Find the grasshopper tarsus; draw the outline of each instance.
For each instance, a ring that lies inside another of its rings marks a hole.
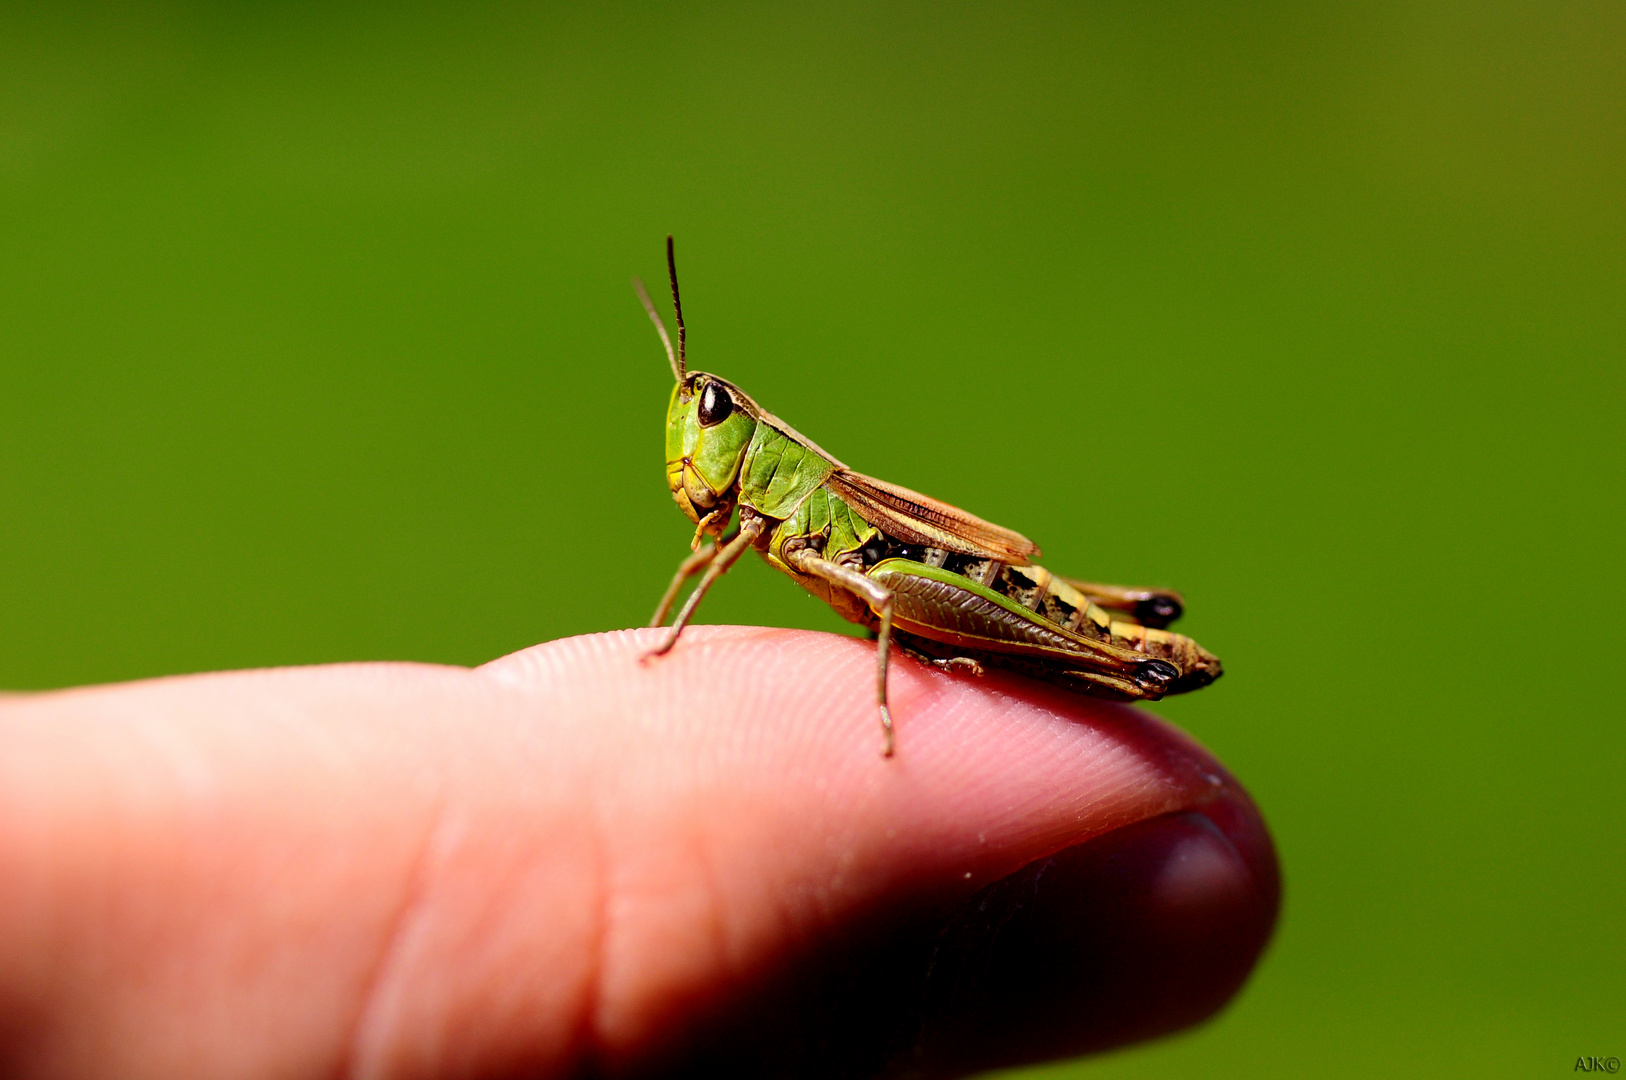
[[[949,658],[927,658],[932,665],[943,671],[951,673],[964,673],[980,679],[986,673],[981,663],[971,657],[957,656]]]
[[[678,634],[668,633],[663,639],[661,643],[651,650],[641,655],[639,659],[640,664],[646,664],[650,661],[666,654],[675,646]]]

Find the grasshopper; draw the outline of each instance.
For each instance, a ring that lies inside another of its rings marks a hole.
[[[984,663],[1018,669],[1095,696],[1124,700],[1151,700],[1204,687],[1222,674],[1218,659],[1189,638],[1166,630],[1184,611],[1180,594],[1168,590],[1120,587],[1058,577],[1032,562],[1041,550],[1022,535],[905,488],[856,473],[723,378],[686,367],[686,339],[671,236],[666,251],[678,337],[677,350],[641,281],[633,284],[660,336],[676,380],[667,411],[665,452],[667,482],[678,505],[696,527],[689,557],[681,564],[649,625],[662,626],[686,580],[704,573],[650,658],[669,652],[712,585],[750,548],[853,623],[866,627],[877,642],[876,697],[888,758],[895,752],[894,727],[887,700],[888,652],[896,646],[940,668],[981,674]]]

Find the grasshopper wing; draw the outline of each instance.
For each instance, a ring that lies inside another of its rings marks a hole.
[[[902,540],[1022,566],[1041,554],[1039,547],[1020,534],[971,515],[966,511],[902,487],[840,468],[826,481],[833,492],[873,525]]]

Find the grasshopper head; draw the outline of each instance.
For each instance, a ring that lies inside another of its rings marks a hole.
[[[678,505],[698,527],[693,543],[698,546],[701,534],[721,535],[734,509],[739,473],[756,426],[756,407],[745,394],[713,375],[686,370],[686,335],[675,266],[673,239],[667,236],[666,252],[679,344],[675,351],[662,321],[640,280],[634,278],[634,286],[664,345],[676,382],[669,405],[666,430],[666,472],[669,486]]]
[[[666,429],[666,474],[674,499],[689,518],[698,524],[711,515],[709,532],[721,533],[733,508],[739,472],[757,424],[746,408],[739,407],[745,396],[723,380],[707,373],[689,373],[675,385],[669,404]]]

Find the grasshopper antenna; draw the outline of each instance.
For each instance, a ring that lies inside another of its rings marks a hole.
[[[673,235],[668,234],[666,245],[667,260],[676,321],[678,329],[678,367],[680,371],[679,382],[686,371],[686,330],[683,318],[675,263]]]
[[[641,280],[634,276],[633,284],[637,294],[654,325],[663,343],[676,379],[680,384],[684,379],[685,373],[674,351],[667,331]]]

